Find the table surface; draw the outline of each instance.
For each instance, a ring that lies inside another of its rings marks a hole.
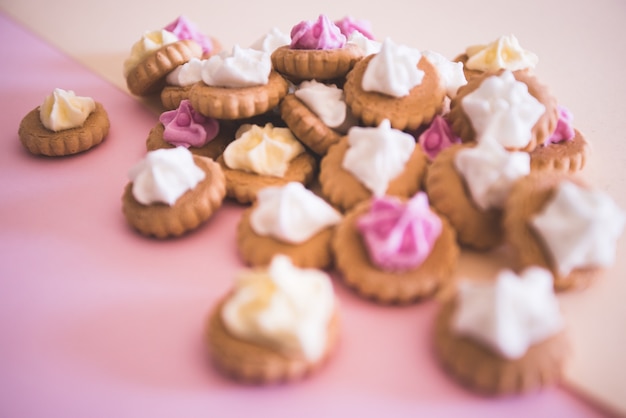
[[[128,168],[144,154],[147,134],[158,119],[152,107],[127,93],[120,68],[132,45],[145,30],[159,29],[183,13],[228,48],[235,44],[247,46],[274,26],[286,32],[298,21],[315,19],[321,12],[337,19],[347,15],[371,21],[375,36],[454,57],[468,45],[489,42],[503,34],[514,33],[524,47],[540,55],[537,75],[575,116],[575,125],[592,142],[593,150],[583,176],[626,208],[626,172],[623,166],[626,86],[622,75],[626,57],[625,2],[614,0],[568,2],[531,0],[514,4],[490,0],[438,2],[387,1],[384,14],[376,3],[323,1],[295,6],[283,0],[249,3],[236,0],[210,5],[205,2],[180,1],[155,8],[145,0],[90,3],[68,0],[49,2],[0,0],[0,24],[2,67],[0,121],[4,127],[0,144],[0,301],[0,416],[21,416],[239,416],[250,412],[279,416],[396,415],[531,416],[601,416],[610,412],[626,414],[626,367],[621,354],[624,345],[626,246],[620,238],[616,263],[601,280],[585,291],[559,295],[575,348],[562,385],[522,397],[489,400],[466,391],[445,375],[434,361],[431,344],[432,323],[438,307],[434,300],[407,307],[382,307],[360,299],[335,281],[344,323],[341,345],[327,366],[312,378],[295,384],[264,388],[239,386],[217,374],[209,362],[203,338],[204,321],[212,306],[231,286],[234,273],[243,267],[235,252],[234,231],[243,207],[229,202],[201,229],[178,240],[159,241],[143,238],[127,227],[121,212],[121,196]],[[73,157],[56,159],[32,157],[20,146],[16,132],[21,118],[57,86],[102,101],[111,119],[111,132],[104,143],[92,151]],[[507,264],[507,258],[463,252],[457,277],[488,276]]]

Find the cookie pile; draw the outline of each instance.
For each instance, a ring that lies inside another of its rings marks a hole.
[[[274,28],[247,48],[236,45],[228,51],[183,16],[160,30],[148,32],[134,45],[124,67],[129,91],[136,95],[159,95],[164,110],[146,140],[147,155],[129,171],[130,180],[123,194],[123,211],[129,223],[143,235],[162,238],[187,234],[208,220],[228,197],[246,206],[236,232],[238,251],[249,270],[241,271],[230,292],[215,305],[207,325],[209,350],[218,368],[239,381],[262,383],[290,381],[315,372],[331,354],[340,334],[339,309],[328,272],[332,270],[355,294],[382,305],[408,304],[431,298],[443,288],[455,288],[438,316],[434,341],[442,366],[467,387],[489,394],[523,393],[552,383],[560,377],[568,345],[555,291],[584,288],[614,262],[615,244],[625,224],[624,214],[609,197],[579,176],[588,154],[588,141],[572,124],[572,117],[535,75],[536,55],[523,49],[512,34],[487,44],[469,46],[452,61],[433,51],[421,51],[388,39],[376,40],[369,23],[348,17],[335,21],[322,14],[317,20],[297,22],[288,35]],[[516,264],[483,283],[453,282],[461,249],[485,251],[507,244],[516,256]]]

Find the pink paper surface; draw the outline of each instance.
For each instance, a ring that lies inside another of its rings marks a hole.
[[[335,280],[335,286],[341,305],[343,329],[340,347],[325,368],[307,380],[293,384],[261,388],[236,385],[216,372],[209,361],[203,337],[204,322],[213,305],[231,286],[233,274],[243,267],[236,253],[234,233],[242,207],[228,202],[202,229],[180,239],[165,241],[147,239],[130,230],[121,213],[121,197],[128,168],[145,153],[145,138],[158,117],[137,100],[114,87],[0,14],[0,33],[2,40],[3,76],[0,80],[2,134],[0,163],[0,417],[61,417],[262,416],[291,417],[348,416],[564,416],[573,417],[602,416],[598,410],[558,387],[527,396],[502,399],[484,399],[465,390],[443,373],[436,363],[431,348],[432,323],[438,307],[433,301],[407,307],[382,307],[360,299]],[[66,158],[32,157],[20,144],[16,133],[21,119],[57,86],[99,100],[108,111],[112,130],[104,143],[89,152]]]

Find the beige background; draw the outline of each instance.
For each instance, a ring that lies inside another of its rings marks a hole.
[[[226,49],[236,44],[247,46],[275,26],[287,33],[297,21],[315,19],[321,12],[336,20],[347,15],[371,21],[375,35],[380,39],[390,36],[394,41],[422,49],[430,49],[452,58],[470,44],[490,42],[502,34],[515,33],[523,46],[539,55],[538,75],[563,105],[567,106],[575,116],[575,125],[593,144],[593,153],[583,175],[592,183],[611,194],[622,208],[626,208],[626,172],[624,168],[626,133],[624,68],[626,63],[626,2],[619,0],[563,1],[528,0],[514,3],[495,0],[466,0],[431,1],[388,0],[384,2],[342,1],[289,2],[281,0],[251,1],[183,1],[156,3],[145,0],[112,0],[93,2],[75,0],[45,1],[37,0],[0,0],[0,9],[120,88],[126,90],[121,68],[130,47],[144,31],[161,28],[183,13],[208,34],[220,40]],[[620,239],[616,263],[603,280],[584,292],[561,296],[573,339],[574,357],[567,372],[568,386],[626,414],[626,366],[622,354],[626,345],[626,306],[625,302],[626,243]],[[474,258],[466,255],[466,263],[471,266]]]

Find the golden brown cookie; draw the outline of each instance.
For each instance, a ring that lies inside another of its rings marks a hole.
[[[344,212],[349,210],[358,204],[371,198],[372,192],[357,179],[354,175],[343,168],[342,164],[345,154],[349,148],[348,137],[344,135],[338,143],[330,147],[326,155],[322,158],[319,179],[323,196],[334,206]],[[421,187],[426,173],[427,163],[427,158],[420,146],[416,146],[405,166],[404,171],[389,183],[386,194],[391,196],[408,197],[413,196]]]
[[[96,102],[96,108],[87,118],[82,126],[55,132],[46,128],[41,122],[39,106],[32,110],[22,119],[18,131],[19,138],[23,146],[30,152],[35,155],[58,156],[64,156],[76,154],[90,149],[101,143],[106,137],[109,131],[110,125],[107,113],[101,103]]]
[[[465,77],[468,82],[472,78],[480,76],[485,74],[485,71],[469,69],[465,65],[469,58],[469,56],[465,53],[456,56],[453,60],[455,62],[461,62],[463,65],[463,70]],[[522,71],[531,74],[533,73],[532,69],[528,68],[517,71]]]
[[[215,138],[202,147],[189,147],[188,149],[195,155],[206,157],[216,160],[223,152],[227,146],[234,138],[236,127],[234,124],[228,121],[220,121],[220,131]],[[164,125],[159,121],[151,130],[147,139],[146,144],[147,151],[151,151],[163,148],[174,148],[176,147],[163,139]]]
[[[257,192],[265,187],[272,186],[281,186],[293,181],[306,185],[314,179],[317,171],[317,162],[314,156],[307,152],[303,152],[292,160],[289,164],[287,171],[283,177],[278,177],[258,174],[241,170],[228,168],[224,160],[223,155],[219,157],[217,161],[220,165],[225,175],[226,179],[227,196],[234,199],[243,204],[251,203],[255,201]]]
[[[165,85],[161,91],[160,96],[161,102],[165,110],[172,110],[178,108],[180,102],[184,100],[189,99],[189,94],[193,85],[185,86],[181,86]]]
[[[563,172],[533,172],[528,176],[518,181],[513,187],[505,204],[503,226],[507,242],[512,248],[517,270],[521,270],[526,267],[534,265],[546,268],[553,274],[555,290],[560,291],[585,288],[601,274],[602,268],[576,268],[567,276],[560,275],[553,261],[549,251],[539,234],[530,224],[531,219],[542,211],[546,204],[553,198],[557,186],[565,179],[572,181],[582,187],[589,187],[579,178]]]
[[[189,94],[189,99],[193,108],[205,116],[214,118],[231,120],[248,118],[269,112],[278,105],[288,90],[288,81],[275,71],[271,71],[268,82],[264,85],[239,88],[233,88],[209,86],[203,82],[199,82],[193,85]]]
[[[318,155],[323,156],[331,145],[339,142],[341,135],[327,125],[299,99],[293,94],[288,94],[283,100],[280,105],[280,109],[281,117],[297,138],[305,145]]]
[[[243,213],[237,228],[237,246],[244,263],[251,266],[260,266],[269,265],[275,254],[283,254],[289,256],[294,265],[303,268],[310,268],[325,269],[331,266],[333,260],[330,243],[334,230],[334,226],[327,227],[302,243],[296,244],[281,241],[270,236],[263,236],[256,233],[250,223],[250,218],[256,204]]]
[[[131,70],[126,77],[127,86],[130,92],[139,96],[145,96],[159,91],[165,86],[165,78],[168,74],[179,66],[187,62],[192,58],[201,58],[202,54],[202,48],[197,42],[190,40],[182,40],[169,44],[165,45],[148,55]]]
[[[566,333],[563,331],[545,340],[530,347],[523,357],[513,360],[502,357],[480,343],[466,336],[459,335],[454,332],[451,325],[457,302],[453,299],[444,303],[437,316],[434,331],[434,344],[437,357],[444,368],[450,375],[471,390],[490,396],[520,394],[538,390],[556,383],[561,377],[565,362],[569,353],[569,345]]]
[[[389,119],[393,128],[401,130],[417,130],[422,124],[427,124],[443,109],[446,92],[440,80],[440,76],[434,66],[425,57],[421,58],[417,67],[425,73],[421,83],[411,89],[409,95],[399,98],[372,91],[364,91],[362,87],[363,76],[368,64],[375,55],[371,55],[356,63],[353,70],[347,75],[346,82],[344,86],[345,100],[354,115],[362,120],[366,126],[378,126],[382,120]]]
[[[574,173],[583,169],[585,165],[589,151],[589,145],[581,132],[575,129],[575,137],[570,141],[563,141],[556,143],[552,143],[544,146],[540,146],[530,153],[531,170],[537,170],[558,171]]]
[[[217,305],[210,315],[207,324],[207,340],[210,355],[215,366],[223,373],[229,377],[240,382],[250,384],[268,384],[289,382],[304,378],[315,372],[326,362],[338,343],[340,326],[339,315],[336,310],[329,324],[328,329],[326,352],[319,360],[312,362],[302,356],[291,356],[266,346],[243,340],[232,335],[226,328],[221,318],[221,310],[225,302],[224,298]]]
[[[413,303],[433,295],[450,281],[455,270],[460,251],[456,241],[455,232],[446,219],[441,216],[442,226],[442,231],[428,257],[416,268],[402,272],[389,272],[380,269],[371,262],[367,249],[356,224],[358,218],[363,215],[369,210],[371,203],[369,200],[360,204],[348,213],[336,228],[332,241],[332,249],[334,253],[336,267],[344,283],[362,296],[382,304],[404,304]]]
[[[431,205],[447,218],[457,232],[457,237],[460,244],[479,250],[487,250],[495,247],[502,243],[504,237],[501,223],[502,211],[497,209],[483,210],[475,204],[463,177],[456,169],[454,161],[457,154],[465,146],[474,146],[470,145],[455,144],[440,152],[430,165],[426,177],[425,186]]]
[[[531,131],[531,138],[527,146],[520,148],[508,148],[509,151],[519,150],[531,152],[540,144],[543,144],[548,137],[553,133],[557,125],[558,117],[558,109],[556,100],[550,93],[549,89],[538,81],[536,77],[532,75],[527,71],[515,71],[513,74],[516,80],[527,85],[529,93],[538,101],[545,106],[545,112],[538,120],[533,127]],[[450,103],[450,111],[448,114],[448,119],[455,134],[459,136],[463,142],[472,142],[476,140],[476,133],[469,118],[463,109],[462,102],[465,97],[476,90],[486,78],[494,75],[498,76],[506,70],[502,70],[495,73],[485,73],[480,76],[470,79],[467,84],[459,88],[457,95]]]
[[[207,221],[222,204],[226,192],[224,175],[218,164],[209,158],[194,156],[193,159],[196,165],[204,171],[206,176],[193,190],[189,190],[180,197],[172,206],[162,203],[157,203],[149,205],[143,205],[136,200],[132,192],[132,182],[127,184],[122,199],[122,206],[123,212],[129,224],[144,235],[160,238],[175,237],[198,228],[201,224]]]
[[[307,49],[293,49],[288,45],[283,46],[278,48],[272,53],[271,57],[273,68],[280,73],[286,78],[295,83],[305,80],[310,80],[327,81],[344,77],[362,57],[361,51],[354,45],[346,44],[343,48],[319,50]]]

